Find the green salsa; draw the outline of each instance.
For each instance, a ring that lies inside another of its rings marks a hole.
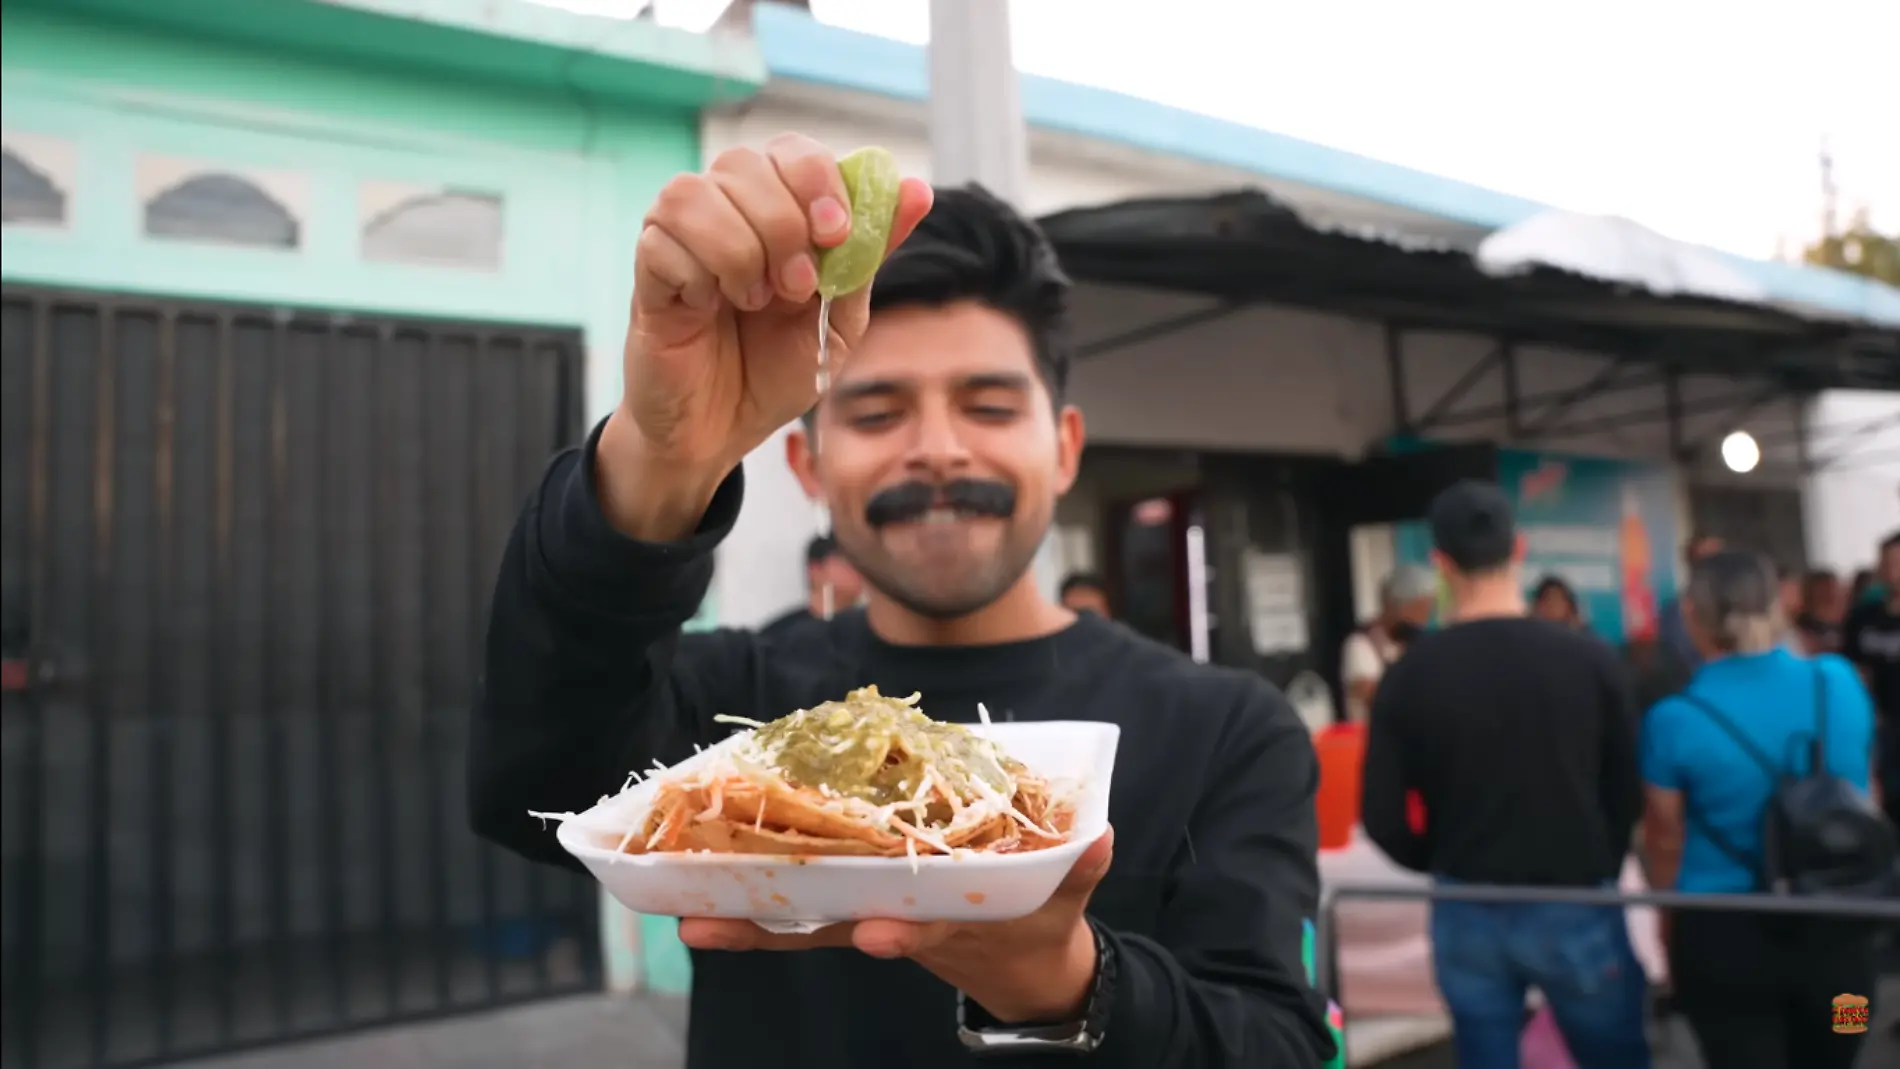
[[[872,686],[850,692],[844,700],[824,703],[758,727],[753,742],[764,759],[791,783],[884,806],[914,798],[924,785],[926,771],[962,800],[974,799],[982,793],[976,782],[1007,799],[1014,794],[1016,773],[1022,767],[1002,754],[995,744],[961,725],[932,721],[914,706],[916,699],[885,698]]]

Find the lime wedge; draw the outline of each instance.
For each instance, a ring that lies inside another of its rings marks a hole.
[[[817,251],[818,291],[822,297],[835,298],[860,290],[871,282],[887,251],[900,194],[901,173],[893,153],[881,147],[859,148],[838,161],[850,205],[851,225],[849,236],[841,245]]]

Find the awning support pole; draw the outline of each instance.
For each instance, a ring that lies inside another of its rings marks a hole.
[[[1523,432],[1518,359],[1518,353],[1515,344],[1507,339],[1501,342],[1501,370],[1504,394],[1504,414],[1507,437],[1513,440],[1520,438]]]
[[[1544,435],[1579,403],[1597,395],[1621,376],[1630,363],[1629,356],[1619,356],[1603,367],[1594,375],[1583,383],[1564,391],[1525,428],[1524,437],[1534,439]]]
[[[1438,419],[1474,388],[1503,358],[1507,344],[1500,338],[1493,344],[1492,348],[1471,365],[1463,375],[1435,401],[1427,411],[1414,422],[1414,430],[1428,430],[1434,427]]]
[[[1407,393],[1406,372],[1404,357],[1404,329],[1388,320],[1384,325],[1385,352],[1391,393],[1392,420],[1395,436],[1409,436],[1415,431],[1411,420]]]
[[[1246,302],[1227,302],[1210,308],[1197,309],[1125,331],[1078,346],[1076,356],[1078,360],[1102,356],[1133,345],[1156,340],[1181,331],[1227,318],[1247,307]]]
[[[1672,367],[1666,370],[1664,379],[1665,413],[1667,422],[1669,456],[1677,465],[1686,465],[1691,462],[1684,421],[1684,402],[1682,397],[1680,373]]]

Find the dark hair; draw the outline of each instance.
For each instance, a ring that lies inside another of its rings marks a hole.
[[[1885,538],[1880,545],[1880,551],[1882,554],[1896,549],[1900,549],[1900,530],[1897,530]]]
[[[1077,589],[1091,589],[1106,594],[1106,587],[1101,577],[1093,573],[1085,572],[1078,572],[1068,575],[1060,584],[1059,595],[1065,597]]]
[[[1779,640],[1783,622],[1773,564],[1757,554],[1739,550],[1725,550],[1709,555],[1691,566],[1685,597],[1701,627],[1721,651],[1737,653],[1759,653],[1772,649]]]
[[[1508,497],[1496,483],[1473,479],[1461,479],[1435,496],[1428,507],[1428,520],[1435,548],[1460,571],[1469,575],[1492,573],[1509,564],[1515,555],[1517,537],[1513,509]]]
[[[1721,542],[1725,541],[1721,536],[1712,531],[1705,529],[1699,529],[1692,532],[1683,544],[1682,555],[1686,562],[1693,562],[1696,548],[1704,543],[1711,541]]]
[[[940,307],[961,301],[976,301],[1017,320],[1032,342],[1038,374],[1056,406],[1063,404],[1072,356],[1068,303],[1071,282],[1061,268],[1054,249],[1038,225],[980,185],[973,184],[936,189],[933,207],[909,238],[886,260],[875,275],[871,297],[872,311],[908,307]],[[815,417],[815,409],[803,417],[808,428]]]
[[[806,561],[808,565],[817,564],[827,560],[837,553],[838,549],[835,539],[828,535],[819,535],[813,537],[807,545],[806,554]]]
[[[1850,599],[1857,602],[1876,581],[1876,574],[1873,569],[1863,568],[1855,572],[1849,585],[1849,593]]]
[[[1580,603],[1574,590],[1565,580],[1555,575],[1546,575],[1533,587],[1532,602],[1541,600],[1545,594],[1554,591],[1560,593],[1568,604],[1573,615],[1580,615]]]

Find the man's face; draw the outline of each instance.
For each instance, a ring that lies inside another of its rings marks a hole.
[[[1805,611],[1823,622],[1837,623],[1844,618],[1846,611],[1846,587],[1837,577],[1821,577],[1810,581],[1806,597]]]
[[[1398,603],[1395,607],[1397,618],[1422,629],[1430,625],[1436,605],[1436,597],[1426,596]]]
[[[1900,546],[1883,549],[1880,557],[1879,572],[1882,583],[1888,590],[1890,597],[1896,588],[1900,588]]]
[[[1078,585],[1064,592],[1061,599],[1065,607],[1077,612],[1091,612],[1106,619],[1111,616],[1106,593],[1099,588],[1087,585]]]
[[[834,552],[822,560],[809,566],[809,577],[813,590],[820,589],[828,583],[833,592],[833,604],[841,608],[857,604],[862,599],[864,583],[862,576],[841,553]]]
[[[901,308],[878,312],[856,349],[841,361],[817,414],[815,449],[792,448],[793,466],[808,491],[830,504],[837,543],[871,586],[913,612],[934,619],[955,619],[987,606],[1024,576],[1051,523],[1056,500],[1073,482],[1084,436],[1080,413],[1070,407],[1057,414],[1037,371],[1031,339],[1012,318],[972,301],[936,308]]]
[[[1562,590],[1552,587],[1546,589],[1538,595],[1531,608],[1532,615],[1545,620],[1558,623],[1570,623],[1572,618],[1571,605]]]
[[[1799,578],[1790,576],[1779,580],[1779,597],[1782,611],[1790,617],[1801,612],[1804,595],[1803,587]]]

